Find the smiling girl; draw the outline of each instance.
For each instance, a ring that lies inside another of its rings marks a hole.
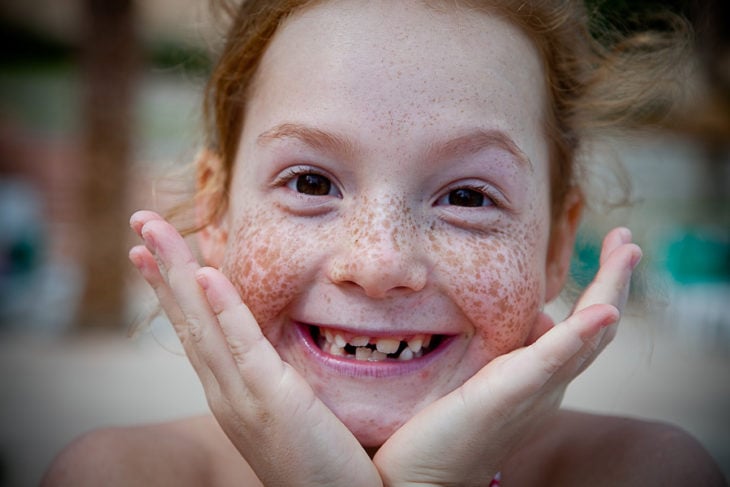
[[[668,426],[559,410],[564,390],[610,342],[627,296],[630,277],[642,254],[626,228],[615,229],[605,237],[598,274],[564,322],[555,325],[542,310],[563,288],[585,197],[578,182],[575,158],[580,142],[579,109],[591,72],[583,11],[573,2],[331,0],[245,2],[238,13],[210,85],[208,110],[212,123],[209,148],[199,157],[197,208],[202,268],[174,227],[152,211],[133,214],[131,225],[145,243],[130,250],[131,261],[155,290],[203,384],[213,416],[155,426],[108,430],[87,435],[62,454],[45,479],[49,485],[468,485],[545,485],[722,485],[722,478],[696,441]]]

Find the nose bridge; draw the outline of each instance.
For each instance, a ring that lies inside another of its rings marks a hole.
[[[334,281],[355,283],[369,295],[381,297],[394,289],[402,289],[421,290],[425,284],[427,272],[423,256],[420,249],[417,227],[412,211],[403,197],[387,195],[365,198],[355,204],[345,227],[346,250],[335,258],[332,275]]]
[[[406,228],[413,230],[415,226],[411,211],[407,206],[403,197],[385,195],[374,198],[363,198],[362,202],[358,204],[347,226],[353,245],[365,251],[378,252],[401,252],[408,243]]]

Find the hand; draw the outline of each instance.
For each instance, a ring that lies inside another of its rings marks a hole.
[[[140,211],[131,216],[131,226],[146,244],[130,249],[130,259],[155,291],[203,385],[211,410],[224,431],[265,485],[370,486],[382,485],[377,471],[367,454],[348,429],[316,396],[306,381],[280,358],[273,346],[264,336],[251,313],[243,303],[234,287],[222,273],[212,268],[201,268],[183,239],[173,227],[152,211]]]
[[[557,326],[545,314],[540,316],[536,342],[493,360],[459,388],[425,408],[404,425],[382,446],[373,459],[381,474],[385,485],[488,485],[502,463],[524,439],[558,408],[567,385],[589,365],[614,337],[621,310],[626,302],[631,274],[642,254],[639,247],[631,243],[631,234],[627,229],[619,228],[609,233],[604,240],[598,274],[578,301],[571,315]]]

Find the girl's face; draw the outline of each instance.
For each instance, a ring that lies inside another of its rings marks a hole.
[[[328,2],[293,16],[279,29],[262,61],[247,109],[231,186],[229,207],[219,232],[205,233],[201,246],[208,262],[223,267],[282,358],[306,378],[317,394],[366,446],[378,446],[417,411],[456,388],[496,356],[526,344],[544,301],[558,291],[563,264],[550,256],[566,254],[551,247],[547,144],[542,127],[545,98],[542,69],[536,50],[519,30],[499,18],[466,10],[447,12],[415,2],[364,1]]]

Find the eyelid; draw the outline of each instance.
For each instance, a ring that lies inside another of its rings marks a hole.
[[[331,175],[326,171],[311,165],[301,164],[294,166],[288,167],[279,173],[274,179],[270,185],[273,188],[285,186],[294,179],[299,176],[306,174],[315,174],[326,178],[332,183],[332,188],[336,191],[336,195],[327,195],[341,198],[342,194],[339,182]],[[315,197],[320,198],[324,196],[315,196],[302,194],[302,196]]]
[[[481,181],[461,181],[449,185],[439,192],[439,195],[434,202],[434,206],[439,206],[439,202],[449,197],[450,193],[459,189],[469,189],[483,194],[485,198],[489,200],[492,204],[478,207],[462,207],[471,209],[486,208],[501,208],[506,207],[508,202],[503,193],[492,185]],[[456,206],[447,203],[445,206]]]

